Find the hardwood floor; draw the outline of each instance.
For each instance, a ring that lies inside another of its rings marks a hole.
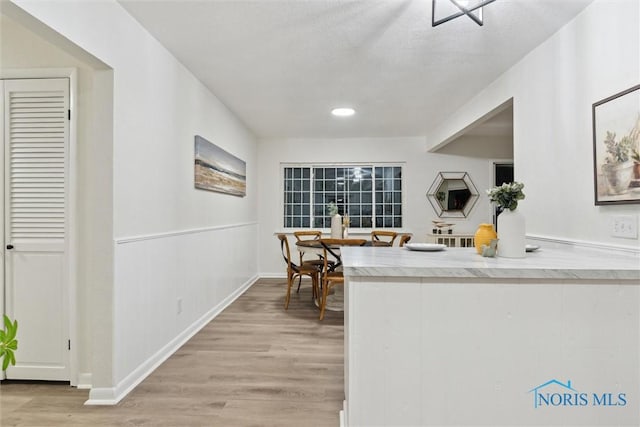
[[[299,294],[293,293],[288,311],[284,311],[285,280],[262,279],[204,328],[116,406],[83,406],[89,392],[58,384],[3,381],[0,385],[0,426],[312,426],[338,426],[344,395],[343,384],[343,313],[327,312],[323,321],[318,321],[318,311],[311,301],[310,282],[304,282]]]

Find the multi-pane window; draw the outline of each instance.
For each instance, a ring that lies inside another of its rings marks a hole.
[[[349,214],[351,228],[361,228],[402,227],[402,167],[394,165],[390,166],[365,165],[361,166],[284,166],[284,226],[288,228],[329,228],[331,220],[327,207],[332,202],[336,204],[341,215]]]
[[[402,227],[402,172],[400,167],[386,167],[375,167],[375,227]]]
[[[311,187],[311,179],[310,178],[311,172],[310,168],[299,167],[293,168],[285,168],[284,179],[284,211],[285,223],[287,227],[298,227],[309,228],[311,223],[310,208],[311,195],[310,191]]]

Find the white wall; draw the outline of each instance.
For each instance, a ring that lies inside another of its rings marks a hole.
[[[115,401],[150,370],[155,362],[168,355],[167,346],[177,345],[190,334],[194,319],[200,321],[222,307],[257,274],[257,249],[253,243],[257,240],[257,152],[255,138],[233,114],[113,0],[94,2],[13,0],[15,4],[106,64],[113,69],[113,211],[101,214],[113,219],[114,280],[112,286],[104,291],[101,310],[106,317],[101,321],[109,326],[113,322],[113,346],[100,366],[93,366],[94,380],[99,372],[110,372],[110,377],[99,383],[94,382],[91,398],[97,401]],[[241,198],[193,189],[193,143],[197,133],[247,162],[247,197]],[[231,247],[225,256],[216,257],[214,247]],[[190,265],[188,274],[170,260]],[[152,331],[162,331],[151,339],[145,337]],[[182,312],[178,314],[178,298],[182,299]],[[242,275],[235,272],[239,264],[244,267]],[[137,347],[134,352],[129,346],[133,341]],[[140,316],[147,311],[153,315]]]
[[[295,139],[261,140],[258,149],[260,161],[259,172],[260,246],[261,253],[259,271],[266,276],[282,276],[284,265],[275,233],[284,230],[282,212],[282,186],[281,163],[301,163],[400,162],[404,164],[404,180],[403,231],[413,233],[412,242],[425,242],[433,220],[439,218],[425,195],[439,172],[468,172],[481,197],[468,218],[452,218],[450,222],[455,224],[454,232],[475,232],[479,223],[491,221],[491,208],[484,194],[485,189],[489,188],[493,179],[493,161],[489,159],[471,158],[458,156],[426,153],[423,138],[359,138],[355,139]],[[352,235],[357,233],[357,229],[350,229]]]
[[[254,252],[258,226],[255,222],[172,233],[147,238],[117,239],[116,244],[116,258],[114,336],[115,347],[120,355],[113,368],[116,380],[116,390],[104,389],[92,390],[91,398],[97,401],[113,401],[139,382],[141,376],[154,368],[245,290],[256,279],[257,259]]]
[[[513,159],[513,135],[506,136],[490,137],[488,136],[464,135],[452,141],[437,151],[440,154],[448,154],[468,157],[510,159]]]
[[[610,237],[611,219],[617,214],[633,215],[638,220],[639,205],[607,206],[594,206],[592,119],[592,104],[609,96],[640,83],[640,3],[636,0],[596,0],[571,22],[500,77],[427,137],[428,147],[435,147],[478,118],[510,98],[514,97],[514,155],[516,180],[524,182],[526,198],[520,205],[527,219],[527,234],[562,240],[584,242],[638,249],[639,239],[623,239]]]

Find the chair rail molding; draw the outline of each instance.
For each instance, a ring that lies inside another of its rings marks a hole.
[[[640,254],[640,246],[632,247],[634,246],[619,245],[615,245],[597,242],[587,241],[575,239],[565,239],[556,237],[532,234],[527,234],[525,239],[560,245],[566,245],[596,249],[618,251],[636,254]]]
[[[165,232],[143,235],[132,236],[119,238],[114,239],[115,244],[118,245],[142,241],[148,240],[159,239],[183,235],[194,234],[211,231],[215,231],[258,225],[258,221],[251,221],[249,222],[237,223],[206,227]]]

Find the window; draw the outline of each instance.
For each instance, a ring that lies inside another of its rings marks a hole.
[[[285,166],[283,171],[284,181],[284,228],[330,228],[330,219],[326,206],[331,202],[337,203],[340,215],[349,214],[351,228],[402,228],[402,167],[397,165],[325,166]]]

